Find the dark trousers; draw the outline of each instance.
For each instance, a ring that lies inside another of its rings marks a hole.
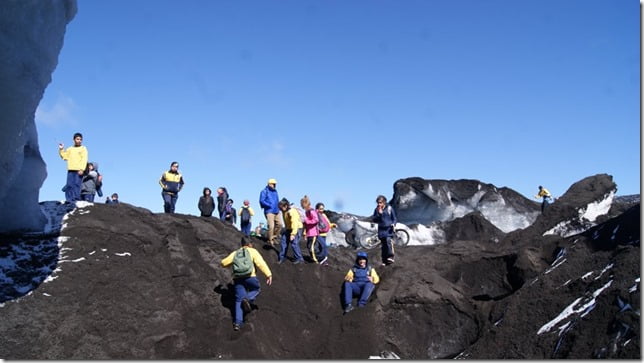
[[[178,198],[178,195],[164,192],[162,192],[162,196],[164,201],[164,212],[167,213],[174,213],[175,209],[176,202]]]
[[[68,170],[66,184],[64,189],[65,191],[65,197],[67,202],[74,202],[80,200],[81,195],[80,194],[82,182],[82,175],[78,175],[78,171],[72,170]]]
[[[246,223],[240,222],[240,225],[241,231],[244,235],[248,236],[250,235],[251,227],[251,222]]]
[[[394,257],[394,253],[393,240],[391,237],[387,236],[388,237],[379,237],[379,238],[381,242],[381,253],[382,263],[386,263],[387,258],[392,258]]]

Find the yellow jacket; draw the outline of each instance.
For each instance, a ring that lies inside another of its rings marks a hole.
[[[304,228],[300,216],[299,212],[294,208],[289,208],[284,214],[285,228],[291,231],[289,235],[294,236],[297,234],[298,229]]]
[[[88,158],[88,152],[86,146],[71,146],[64,150],[59,148],[59,154],[62,159],[67,161],[67,169],[70,171],[74,171],[85,170],[87,166]]]
[[[546,188],[542,188],[539,192],[535,197],[536,198],[546,197],[550,197],[551,195],[547,189]]]
[[[254,265],[253,270],[250,276],[256,276],[256,267],[260,269],[267,278],[272,276],[270,269],[261,255],[257,250],[252,247],[248,246],[244,246],[250,254]],[[225,258],[221,260],[221,267],[227,267],[232,265],[234,257],[237,251],[235,250]]]

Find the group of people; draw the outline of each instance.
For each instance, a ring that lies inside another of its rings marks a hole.
[[[94,202],[95,197],[98,193],[99,198],[103,196],[102,187],[102,183],[103,177],[98,170],[98,162],[88,162],[88,151],[86,147],[82,145],[83,137],[82,133],[75,133],[73,136],[74,145],[65,149],[63,143],[59,143],[59,156],[67,162],[67,177],[65,186],[62,189],[65,194],[65,200],[69,203],[80,201]],[[105,203],[109,204],[118,203],[118,194],[114,193],[109,197],[107,197]]]
[[[267,244],[274,248],[279,244],[277,264],[281,264],[288,258],[295,264],[305,263],[299,242],[304,239],[311,262],[322,265],[328,265],[328,248],[326,242],[327,233],[337,226],[326,217],[324,203],[317,203],[314,209],[307,195],[300,199],[300,208],[296,207],[285,198],[280,199],[276,187],[278,182],[271,177],[260,193],[259,202],[267,222]],[[218,218],[233,225],[240,216],[240,228],[244,235],[241,241],[241,247],[220,261],[222,267],[232,266],[235,295],[233,329],[238,331],[243,323],[243,314],[251,312],[260,290],[260,285],[256,272],[258,268],[266,277],[267,286],[272,284],[272,272],[261,255],[252,245],[252,240],[248,237],[251,233],[251,218],[255,214],[246,199],[238,214],[225,187],[217,187],[217,203],[212,196],[210,188],[205,187],[197,205],[202,217],[212,217],[216,205]],[[93,202],[95,193],[101,196],[102,177],[98,171],[98,163],[88,161],[87,148],[82,145],[82,134],[77,133],[73,135],[74,145],[65,150],[63,143],[59,144],[59,154],[67,163],[67,180],[64,190],[67,203],[82,200]],[[364,307],[380,279],[374,267],[369,264],[367,252],[359,251],[356,256],[355,262],[345,276],[343,284],[343,310],[345,314],[353,310],[353,298],[358,297],[357,306]],[[382,266],[393,264],[395,255],[393,237],[397,220],[395,211],[382,194],[376,198],[376,206],[370,220],[378,225],[377,231],[381,244]],[[170,169],[164,172],[159,180],[165,213],[174,213],[178,195],[184,185],[183,177],[179,171],[179,163],[175,161],[170,164]],[[543,198],[541,209],[543,213],[552,194],[540,185],[539,192],[534,198]],[[114,193],[105,201],[109,204],[119,203],[118,194]],[[292,249],[292,259],[286,256]]]

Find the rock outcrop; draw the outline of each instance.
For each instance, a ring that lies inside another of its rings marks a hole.
[[[35,111],[51,78],[58,61],[58,56],[62,47],[66,26],[74,17],[77,9],[75,0],[22,0],[20,1],[3,1],[0,7],[0,48],[3,54],[0,58],[0,104],[3,108],[0,117],[0,190],[0,232],[35,231],[41,230],[46,221],[40,211],[39,202],[39,190],[47,175],[45,164],[40,154],[36,126],[34,120]]]

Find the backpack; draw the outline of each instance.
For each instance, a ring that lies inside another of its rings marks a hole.
[[[250,214],[249,208],[243,207],[242,206],[241,215],[241,222],[242,224],[246,224],[250,222],[251,215]]]
[[[252,272],[254,267],[251,255],[247,248],[241,248],[237,250],[233,259],[233,277],[243,277],[250,276]]]
[[[318,224],[317,226],[319,233],[327,233],[330,229],[330,227],[324,214],[322,213],[317,212],[318,214]]]

